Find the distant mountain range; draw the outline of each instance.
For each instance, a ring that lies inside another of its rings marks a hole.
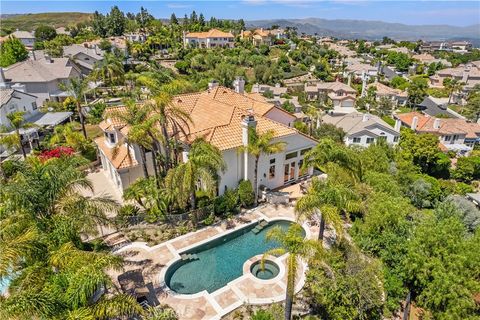
[[[396,40],[404,40],[415,41],[420,39],[425,40],[464,40],[471,41],[476,47],[480,47],[480,24],[463,27],[444,25],[409,25],[398,23],[391,23],[379,21],[353,20],[332,20],[316,18],[307,18],[303,19],[279,19],[247,21],[245,25],[249,28],[259,27],[268,28],[274,25],[278,25],[284,28],[288,26],[292,27],[296,27],[299,33],[316,34],[323,36],[331,36],[346,39],[357,39],[378,40],[386,36]],[[32,30],[41,24],[52,25],[56,27],[64,26],[82,21],[85,21],[91,18],[91,14],[87,13],[71,12],[55,13],[23,14],[0,14],[1,24],[3,28],[17,28],[21,30]]]
[[[278,25],[284,28],[288,26],[297,28],[299,33],[314,34],[325,36],[330,36],[347,39],[361,39],[376,40],[381,39],[386,36],[396,40],[406,40],[413,41],[421,39],[424,40],[467,40],[480,42],[480,24],[473,25],[465,27],[461,27],[446,25],[409,25],[398,23],[391,23],[379,21],[353,20],[331,20],[316,18],[307,18],[303,19],[281,19],[263,20],[247,21],[246,24],[248,28],[257,27],[267,28],[273,25]]]

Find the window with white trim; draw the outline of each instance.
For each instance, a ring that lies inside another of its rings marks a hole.
[[[361,138],[359,137],[354,137],[353,139],[353,143],[360,143],[361,142]]]
[[[366,143],[369,144],[370,144],[374,142],[374,138],[368,137],[367,136]]]

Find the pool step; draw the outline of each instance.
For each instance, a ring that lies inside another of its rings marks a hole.
[[[265,228],[268,224],[268,222],[264,220],[262,220],[256,227],[252,229],[252,232],[255,234],[257,234]]]
[[[192,260],[197,260],[199,259],[197,255],[195,254],[183,254],[182,253],[181,258],[183,261]]]

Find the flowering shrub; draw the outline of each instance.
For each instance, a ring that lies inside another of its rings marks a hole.
[[[63,156],[70,156],[74,154],[74,149],[70,147],[60,146],[53,149],[43,151],[38,157],[44,161],[45,161],[52,158],[59,158]]]

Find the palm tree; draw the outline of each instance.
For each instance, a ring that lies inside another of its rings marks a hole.
[[[158,93],[156,97],[146,105],[152,110],[154,114],[156,114],[163,138],[162,145],[165,157],[165,172],[171,168],[172,162],[171,160],[172,154],[170,146],[170,140],[180,134],[187,136],[189,131],[189,126],[192,122],[189,114],[183,110],[171,104],[171,95],[167,92],[163,91]]]
[[[287,284],[285,306],[285,320],[290,320],[292,317],[292,308],[294,300],[295,287],[298,265],[302,258],[307,260],[319,255],[323,252],[323,247],[316,241],[308,240],[304,238],[303,229],[299,224],[292,224],[286,231],[280,227],[276,227],[267,233],[266,239],[270,241],[274,241],[278,243],[280,247],[265,252],[262,258],[262,268],[264,262],[268,255],[272,255],[279,256],[288,253],[288,256],[286,260],[287,268]]]
[[[166,185],[171,189],[178,188],[179,202],[185,204],[189,199],[192,210],[196,208],[196,198],[195,194],[197,187],[202,189],[212,195],[217,191],[218,171],[224,171],[226,167],[221,153],[216,147],[202,139],[197,139],[192,144],[188,156],[188,160],[175,168],[170,170],[166,178]]]
[[[82,241],[82,236],[95,235],[98,224],[109,224],[105,213],[115,211],[118,205],[110,199],[86,197],[79,193],[79,189],[91,189],[91,184],[86,178],[85,173],[76,169],[86,161],[75,157],[54,158],[46,161],[41,161],[36,157],[29,157],[26,161],[18,162],[16,172],[0,187],[0,205],[3,213],[0,218],[0,277],[14,275],[9,288],[9,297],[0,297],[0,319],[104,319],[131,316],[135,314],[143,314],[143,310],[133,297],[120,294],[113,285],[107,270],[118,270],[122,265],[122,258],[100,250],[94,251]],[[94,299],[101,292],[107,293],[98,299]]]
[[[114,54],[106,53],[101,61],[97,62],[94,69],[91,74],[94,79],[103,81],[105,86],[109,86],[123,82],[124,70],[123,65],[121,61]]]
[[[338,165],[349,172],[354,179],[361,182],[363,178],[363,172],[360,159],[355,151],[341,144],[337,143],[333,140],[329,138],[324,138],[311,150],[305,155],[304,162],[304,167],[310,167],[312,166],[326,173],[327,164],[334,163]]]
[[[60,84],[60,88],[68,93],[73,100],[76,106],[79,117],[83,135],[87,139],[87,135],[85,127],[85,122],[81,104],[82,104],[82,99],[84,99],[85,94],[88,88],[88,79],[86,78],[82,79],[78,78],[71,78],[67,84]]]
[[[445,88],[449,95],[448,104],[450,104],[454,93],[461,91],[463,89],[464,83],[456,79],[449,78],[445,78],[447,79],[444,79],[443,84]]]
[[[360,200],[351,186],[347,186],[340,183],[327,180],[322,180],[313,178],[307,192],[303,197],[299,199],[295,207],[298,219],[304,216],[311,218],[320,213],[320,225],[318,237],[318,241],[323,241],[325,228],[326,223],[333,225],[335,230],[338,235],[342,235],[342,221],[340,215],[342,213],[348,214],[349,213],[362,211],[362,205]]]
[[[239,152],[245,152],[251,155],[255,158],[254,167],[254,181],[253,186],[255,194],[254,201],[254,205],[257,205],[258,201],[258,167],[260,156],[263,154],[268,155],[278,153],[285,149],[286,143],[282,141],[274,142],[275,132],[271,130],[261,134],[257,132],[254,128],[250,127],[249,126],[248,145],[239,147]]]
[[[7,114],[7,118],[9,121],[11,126],[14,130],[14,134],[3,134],[0,138],[0,144],[7,146],[9,148],[20,148],[22,152],[23,157],[26,158],[26,152],[22,142],[20,130],[23,129],[31,128],[34,124],[24,122],[24,116],[25,112],[18,111]]]

